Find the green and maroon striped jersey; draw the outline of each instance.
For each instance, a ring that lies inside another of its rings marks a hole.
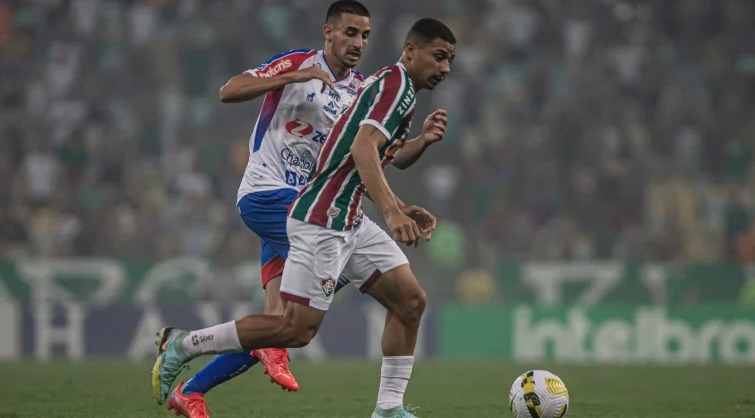
[[[401,147],[409,133],[415,104],[415,92],[407,71],[401,62],[391,66],[383,68],[365,81],[352,105],[338,118],[326,139],[318,155],[316,166],[307,184],[301,191],[289,210],[289,216],[302,221],[341,231],[349,230],[360,224],[362,217],[361,200],[366,188],[357,171],[350,149],[361,125],[368,124],[375,126],[388,138],[387,143],[378,150],[382,167],[387,166]]]

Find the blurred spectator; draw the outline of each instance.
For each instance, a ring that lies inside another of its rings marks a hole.
[[[752,262],[755,257],[755,173],[752,162],[755,138],[755,2],[744,0],[631,0],[536,0],[413,2],[390,0],[371,3],[374,37],[360,69],[367,74],[396,59],[406,25],[430,8],[453,27],[460,41],[453,75],[436,91],[419,95],[417,118],[440,106],[451,112],[447,137],[393,184],[403,200],[424,204],[439,215],[439,228],[420,259],[453,271],[499,260],[607,259]],[[3,256],[58,255],[145,257],[184,255],[212,257],[231,248],[237,256],[254,257],[257,242],[234,217],[236,190],[248,153],[247,139],[260,103],[222,105],[216,91],[226,79],[292,46],[319,48],[322,5],[315,2],[218,2],[150,0],[118,1],[70,0],[25,2],[0,0],[0,193],[0,248]]]
[[[458,279],[456,288],[458,300],[462,303],[467,304],[484,304],[492,302],[496,299],[495,279],[489,272],[483,269],[470,269],[462,273]]]

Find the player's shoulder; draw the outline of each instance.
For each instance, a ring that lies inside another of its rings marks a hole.
[[[305,63],[313,61],[310,58],[316,55],[318,51],[310,49],[292,49],[285,52],[279,53],[274,55],[257,67],[246,71],[246,73],[259,77],[271,77],[280,74],[298,70],[304,67]]]
[[[411,82],[403,66],[397,63],[397,64],[390,65],[383,68],[374,74],[375,81],[382,80],[381,87],[384,90],[396,90],[400,91],[411,90]]]
[[[297,68],[310,58],[317,54],[318,50],[308,49],[292,49],[287,51],[275,54],[257,68],[257,70],[263,70],[271,66],[279,67],[282,69],[288,69],[292,67]]]

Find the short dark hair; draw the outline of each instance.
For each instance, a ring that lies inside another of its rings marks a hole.
[[[353,14],[359,16],[370,17],[368,9],[361,3],[355,0],[339,0],[330,5],[327,11],[326,18],[326,22],[330,21],[333,19],[339,19],[343,13]]]
[[[431,18],[423,18],[414,23],[407,34],[406,42],[410,42],[426,44],[436,39],[442,39],[452,44],[456,44],[456,39],[452,32],[445,24],[438,20]]]

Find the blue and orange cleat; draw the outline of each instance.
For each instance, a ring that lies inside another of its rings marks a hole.
[[[181,392],[186,383],[181,381],[174,390],[168,401],[168,410],[173,410],[176,416],[181,415],[188,418],[209,418],[210,409],[205,402],[204,396],[200,393],[193,393],[189,395],[185,395]]]
[[[276,383],[282,387],[282,389],[290,391],[299,391],[299,385],[291,372],[289,368],[289,357],[287,349],[271,348],[266,349],[252,350],[252,355],[258,358],[264,367],[265,371],[271,378],[271,382]]]
[[[153,395],[158,403],[162,406],[168,396],[172,385],[179,373],[185,368],[192,357],[185,353],[181,345],[184,338],[189,334],[187,331],[171,327],[165,327],[157,333],[157,338],[155,343],[158,347],[158,354],[151,373],[151,380]]]

